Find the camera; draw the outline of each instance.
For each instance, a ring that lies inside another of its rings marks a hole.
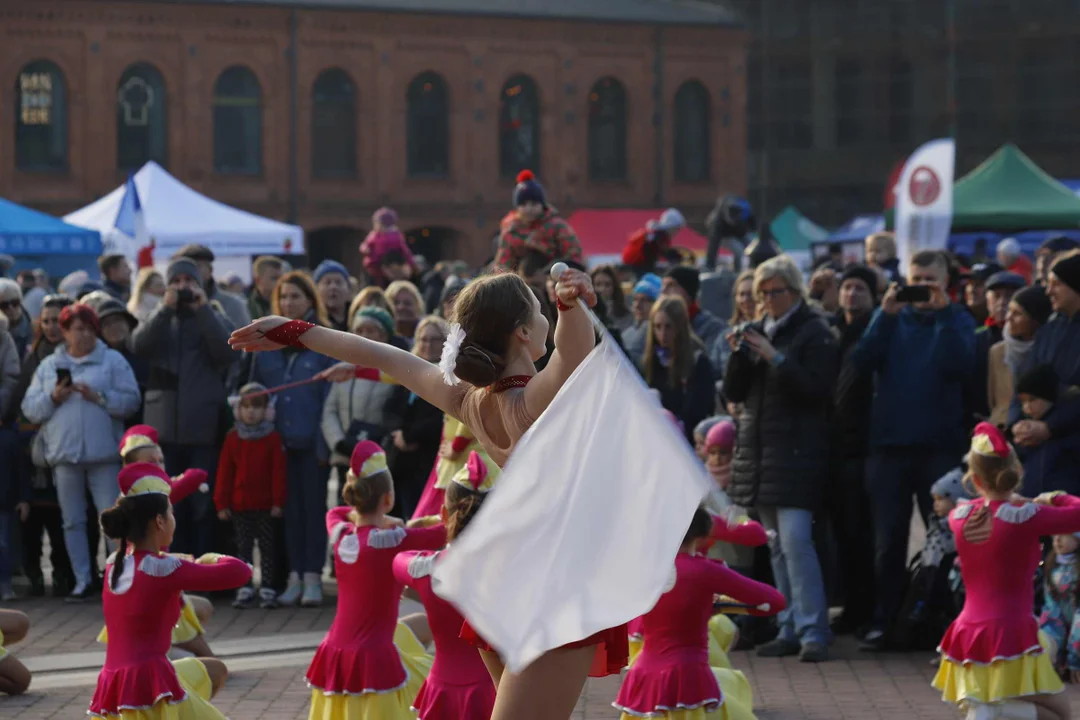
[[[188,305],[193,303],[195,299],[195,296],[193,291],[187,288],[182,288],[177,291],[177,305]]]

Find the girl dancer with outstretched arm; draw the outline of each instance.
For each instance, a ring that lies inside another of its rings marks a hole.
[[[403,351],[351,335],[277,317],[264,318],[234,333],[230,341],[234,349],[252,351],[279,349],[286,346],[305,347],[363,367],[373,367],[395,378],[423,399],[466,423],[496,464],[502,466],[524,433],[546,408],[568,378],[595,346],[593,324],[578,301],[595,304],[596,297],[587,274],[569,269],[560,275],[556,291],[560,315],[555,334],[555,349],[543,371],[537,373],[534,362],[545,355],[548,323],[532,290],[517,276],[502,273],[476,280],[465,288],[455,303],[454,324],[439,367]],[[570,716],[595,657],[608,651],[608,668],[618,664],[618,655],[626,656],[626,627],[600,633],[576,644],[548,652],[519,674],[500,673],[494,720],[548,720]],[[499,661],[495,653],[483,652],[490,669],[498,671]]]

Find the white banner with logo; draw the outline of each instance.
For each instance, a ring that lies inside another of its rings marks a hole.
[[[922,250],[931,249],[942,250],[946,248],[952,222],[955,143],[953,139],[939,139],[924,144],[913,153],[906,162],[896,189],[895,229],[898,257],[902,271],[906,272],[910,257]]]

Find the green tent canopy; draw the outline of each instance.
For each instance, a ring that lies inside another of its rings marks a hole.
[[[775,239],[779,244],[782,250],[786,252],[797,251],[808,251],[812,243],[827,240],[829,232],[804,216],[794,206],[788,206],[772,219],[770,228]]]
[[[995,230],[1005,232],[1041,229],[1060,229],[1080,227],[1080,198],[1066,187],[1040,168],[1015,145],[1009,143],[1003,146],[980,165],[955,183],[954,188],[952,230],[957,231]]]

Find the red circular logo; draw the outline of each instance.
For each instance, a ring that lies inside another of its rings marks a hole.
[[[919,166],[912,172],[908,186],[908,193],[911,200],[916,206],[927,206],[933,204],[941,194],[941,182],[935,172],[927,166]]]

